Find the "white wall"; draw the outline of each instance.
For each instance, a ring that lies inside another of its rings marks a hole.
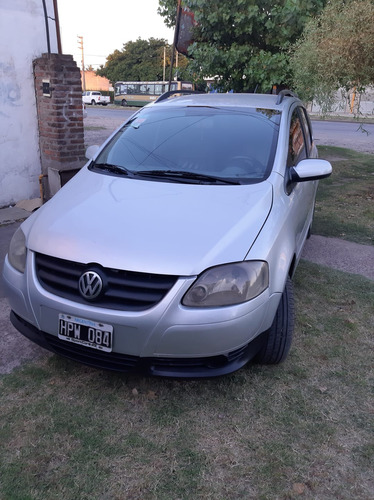
[[[366,91],[362,93],[357,93],[353,102],[354,105],[352,114],[351,109],[353,92],[352,88],[348,93],[344,90],[337,91],[334,98],[334,102],[331,103],[330,110],[328,110],[327,114],[336,114],[351,115],[353,118],[362,116],[373,117],[374,113],[374,87],[371,86],[366,88]],[[322,114],[322,111],[319,105],[315,101],[307,108],[311,111]]]
[[[32,61],[43,53],[48,53],[44,13],[42,0],[0,0],[0,207],[7,206],[23,199],[29,199],[40,196],[39,191],[39,176],[41,172],[36,104]],[[49,20],[49,27],[51,52],[57,52],[56,30],[54,21]],[[46,0],[47,14],[54,19],[53,0]]]

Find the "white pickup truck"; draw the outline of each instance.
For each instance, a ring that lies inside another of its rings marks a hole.
[[[105,106],[110,103],[110,97],[108,96],[103,96],[100,91],[87,91],[83,92],[82,97],[83,103],[88,104],[97,105],[101,105]]]

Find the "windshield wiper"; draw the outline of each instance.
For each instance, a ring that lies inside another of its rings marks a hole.
[[[129,176],[134,177],[133,172],[129,170],[125,167],[107,163],[97,163],[93,162],[91,168],[95,168],[113,173],[126,176]]]
[[[226,184],[237,185],[241,183],[231,179],[222,178],[214,176],[185,171],[171,170],[150,170],[148,171],[140,171],[136,172],[136,175],[152,177],[163,177],[169,179],[175,179],[179,180],[203,182],[207,183],[222,184]]]

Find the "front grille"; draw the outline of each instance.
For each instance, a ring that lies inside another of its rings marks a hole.
[[[53,294],[75,302],[111,309],[133,311],[140,311],[145,310],[159,303],[174,285],[178,278],[174,276],[143,273],[106,268],[96,265],[87,265],[36,253],[35,258],[36,275],[40,284],[44,289]],[[96,299],[88,301],[80,295],[78,284],[80,276],[88,270],[93,268],[98,271],[104,282],[104,290]]]

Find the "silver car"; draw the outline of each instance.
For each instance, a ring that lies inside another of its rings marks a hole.
[[[312,222],[318,180],[331,174],[331,164],[318,158],[309,119],[301,101],[284,91],[277,95],[237,94],[194,94],[160,99],[139,111],[114,133],[102,147],[89,147],[89,161],[74,178],[49,201],[23,223],[12,239],[3,272],[13,325],[28,338],[53,352],[95,367],[120,371],[138,370],[152,375],[182,377],[218,376],[235,371],[250,361],[273,364],[283,361],[289,352],[294,326],[293,276]]]

